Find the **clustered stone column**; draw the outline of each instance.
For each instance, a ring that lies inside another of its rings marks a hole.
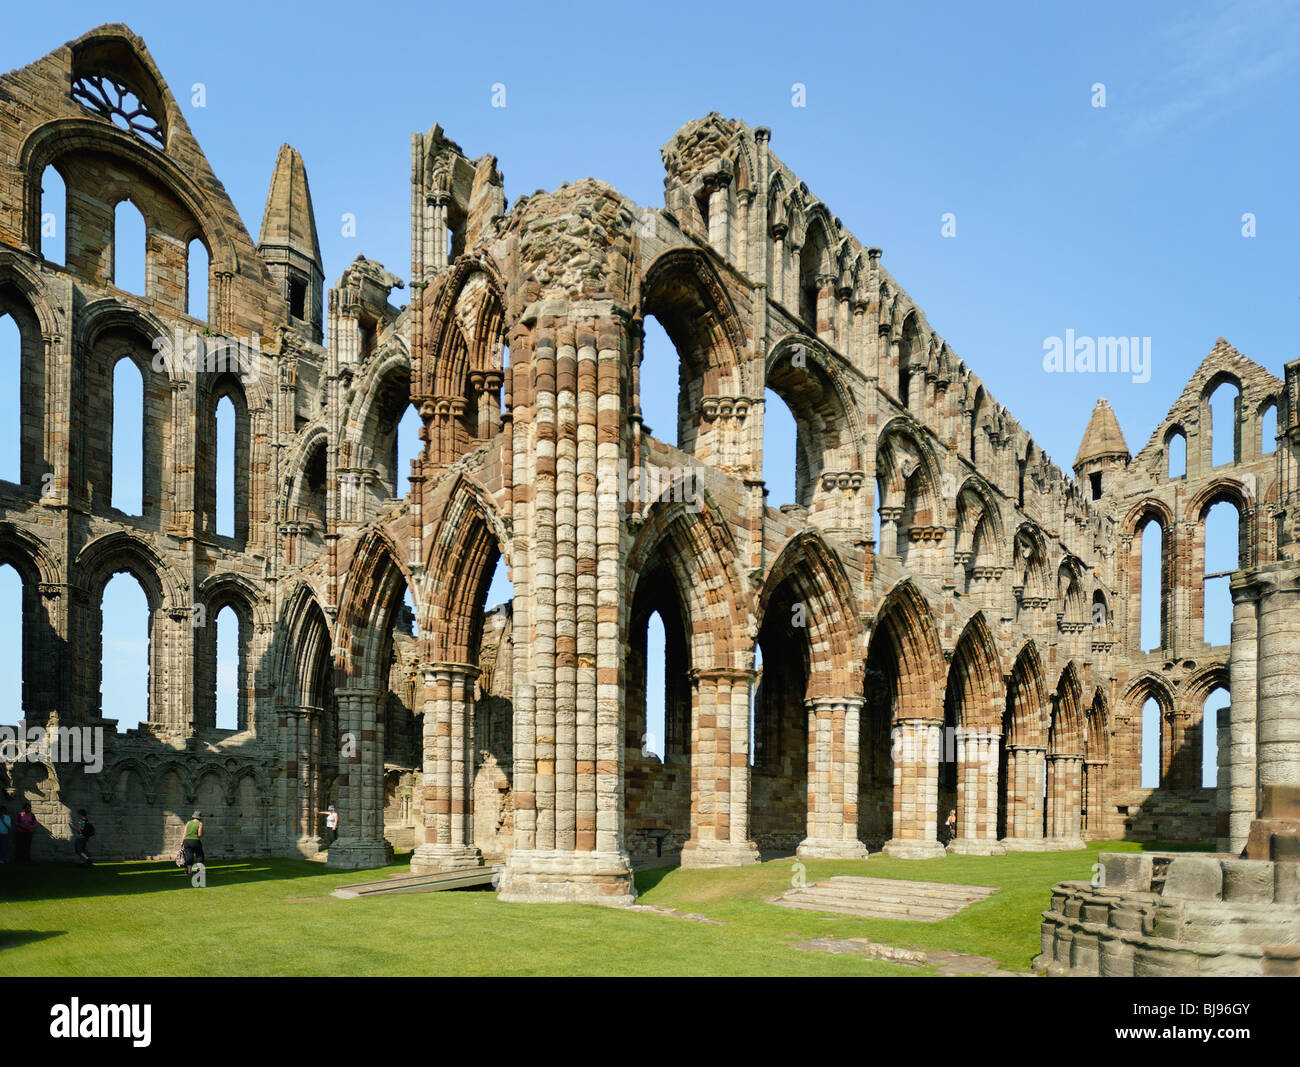
[[[1007,850],[997,840],[997,800],[999,757],[1001,732],[987,727],[959,727],[956,731],[958,770],[958,837],[947,846],[949,851],[961,854],[1000,855]]]
[[[392,861],[392,850],[383,833],[384,795],[383,777],[384,727],[381,701],[387,695],[376,689],[350,687],[336,692],[341,728],[341,764],[343,769],[339,777],[339,838],[329,849],[327,866],[346,868],[382,866]]]
[[[750,693],[754,672],[726,669],[705,669],[692,672],[691,771],[693,797],[690,837],[682,849],[681,864],[684,868],[727,866],[757,863],[760,858],[755,843],[748,838],[749,793],[748,736]]]
[[[927,719],[898,720],[893,732],[894,781],[893,837],[882,847],[885,854],[905,858],[929,858],[944,855],[944,846],[937,840],[938,804],[938,776],[941,751],[941,721]]]
[[[412,873],[463,868],[482,864],[481,851],[473,843],[471,800],[471,779],[473,771],[475,687],[479,672],[475,666],[455,663],[437,663],[424,666],[425,698],[423,724],[423,767],[424,839],[411,858]]]
[[[1008,850],[1034,850],[1042,847],[1044,826],[1043,802],[1046,748],[1042,746],[1008,744],[1006,748],[1007,771],[1006,778],[1007,801],[1006,836],[1002,842]]]
[[[1082,848],[1081,823],[1081,808],[1083,756],[1079,754],[1063,754],[1053,753],[1048,756],[1048,836],[1054,845],[1065,848]]]
[[[1289,565],[1278,568],[1259,580],[1257,726],[1258,819],[1250,828],[1246,844],[1247,856],[1254,859],[1274,859],[1272,841],[1274,837],[1289,839],[1290,858],[1294,858],[1295,843],[1300,832],[1300,671],[1300,567]],[[1234,691],[1233,707],[1238,706]]]
[[[868,852],[858,837],[859,810],[858,797],[861,710],[865,702],[862,697],[815,697],[804,702],[808,713],[807,837],[796,850],[801,858],[864,858]]]

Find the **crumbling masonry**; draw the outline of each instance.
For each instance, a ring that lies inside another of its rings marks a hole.
[[[326,290],[304,161],[281,148],[257,243],[244,228],[140,39],[107,25],[0,79],[0,308],[21,330],[22,481],[0,484],[0,558],[23,578],[24,711],[29,723],[103,726],[109,755],[98,775],[70,762],[9,763],[0,784],[59,834],[77,806],[100,810],[100,854],[151,857],[172,852],[191,806],[208,811],[210,855],[316,855],[329,801],[344,813],[330,865],[366,867],[410,846],[415,870],[503,861],[505,898],[629,900],[633,860],[661,849],[691,866],[755,863],[761,854],[943,856],[938,825],[957,809],[957,852],[1078,847],[1085,838],[1210,839],[1241,850],[1256,819],[1294,819],[1300,776],[1300,552],[1296,540],[1300,361],[1279,380],[1219,340],[1148,444],[1132,457],[1108,406],[1099,403],[1070,476],[1058,469],[932,328],[872,247],[864,247],[771,150],[769,130],[713,115],[686,124],[665,146],[665,206],[645,209],[590,178],[507,203],[494,157],[469,158],[436,127],[412,139],[412,258],[408,305],[389,302],[403,280],[361,256]],[[151,612],[148,724],[124,733],[100,716],[101,600],[106,581],[123,570],[142,583]],[[122,358],[136,362],[146,383],[143,514],[110,506],[112,372]],[[1231,647],[1206,645],[1201,631],[1204,516],[1220,500],[1236,506],[1242,530]],[[643,322],[659,321],[681,357],[677,427],[647,427],[640,410]],[[769,509],[761,476],[765,390],[783,399],[798,423],[797,503]],[[212,620],[227,605],[240,619],[239,728],[216,728]],[[114,206],[128,197],[148,224],[146,293],[114,286]],[[1161,648],[1139,649],[1141,540],[1151,521],[1164,531]],[[228,397],[236,410],[235,536],[215,532],[215,407]],[[664,756],[645,747],[646,625],[657,611],[667,634]],[[1217,791],[1200,788],[1202,706],[1215,687],[1230,687]],[[67,185],[66,255],[61,266],[41,256],[42,177],[50,166]],[[1235,463],[1212,466],[1208,395],[1225,380],[1238,389]],[[261,349],[242,367],[154,356],[179,330],[183,346],[256,338]],[[1140,788],[1141,707],[1151,697],[1161,704],[1161,786]],[[402,498],[395,426],[413,403],[424,447]],[[192,240],[208,252],[208,315],[186,314]],[[508,563],[514,600],[489,613],[484,600],[498,557]],[[130,122],[96,86],[127,87],[141,106]],[[1187,470],[1171,478],[1166,453],[1181,434]],[[1277,442],[1260,433],[1269,406],[1277,410]]]

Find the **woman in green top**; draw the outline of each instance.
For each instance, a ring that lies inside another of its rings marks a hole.
[[[203,827],[200,811],[195,811],[185,828],[185,836],[183,845],[186,873],[191,874],[194,866],[205,861],[205,857],[202,842]]]

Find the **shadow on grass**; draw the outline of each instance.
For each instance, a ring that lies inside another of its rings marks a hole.
[[[69,864],[36,864],[21,867],[8,865],[0,869],[0,895],[12,902],[138,894],[190,888],[190,876],[171,861],[152,861],[79,867]],[[291,880],[324,876],[326,872],[319,863],[299,860],[220,859],[206,865],[207,884],[225,886],[274,880]],[[331,875],[348,872],[329,871]]]
[[[656,887],[668,875],[679,869],[676,865],[658,867],[636,872],[634,876],[634,884],[638,894],[642,894]]]
[[[0,951],[51,938],[66,935],[68,931],[38,931],[26,930],[6,931],[0,930]]]

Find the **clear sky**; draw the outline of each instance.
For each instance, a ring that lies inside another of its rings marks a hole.
[[[361,252],[404,277],[409,273],[409,134],[439,122],[470,156],[493,152],[505,174],[508,199],[590,175],[604,179],[642,204],[662,203],[660,147],[685,122],[713,110],[772,128],[772,148],[864,243],[883,247],[883,262],[925,310],[930,322],[1057,462],[1068,469],[1096,397],[1108,397],[1136,453],[1220,334],[1276,374],[1295,352],[1300,323],[1295,263],[1300,227],[1294,204],[1297,144],[1289,125],[1300,86],[1300,14],[1295,3],[827,4],[797,9],[766,3],[615,6],[270,4],[235,1],[211,6],[117,2],[112,14],[142,35],[254,238],[277,148],[286,140],[303,152],[311,183],[329,280]],[[1151,337],[1151,379],[1044,373],[1043,341],[1071,329],[1078,335]],[[0,68],[21,66],[105,19],[105,4],[65,0],[5,25]],[[343,215],[356,217],[355,237],[343,236]],[[954,215],[955,236],[942,236],[944,214]],[[496,85],[505,86],[505,107],[492,106]],[[1253,215],[1255,237],[1242,236],[1246,214]],[[201,83],[206,107],[191,105]],[[794,107],[797,82],[807,106]]]

